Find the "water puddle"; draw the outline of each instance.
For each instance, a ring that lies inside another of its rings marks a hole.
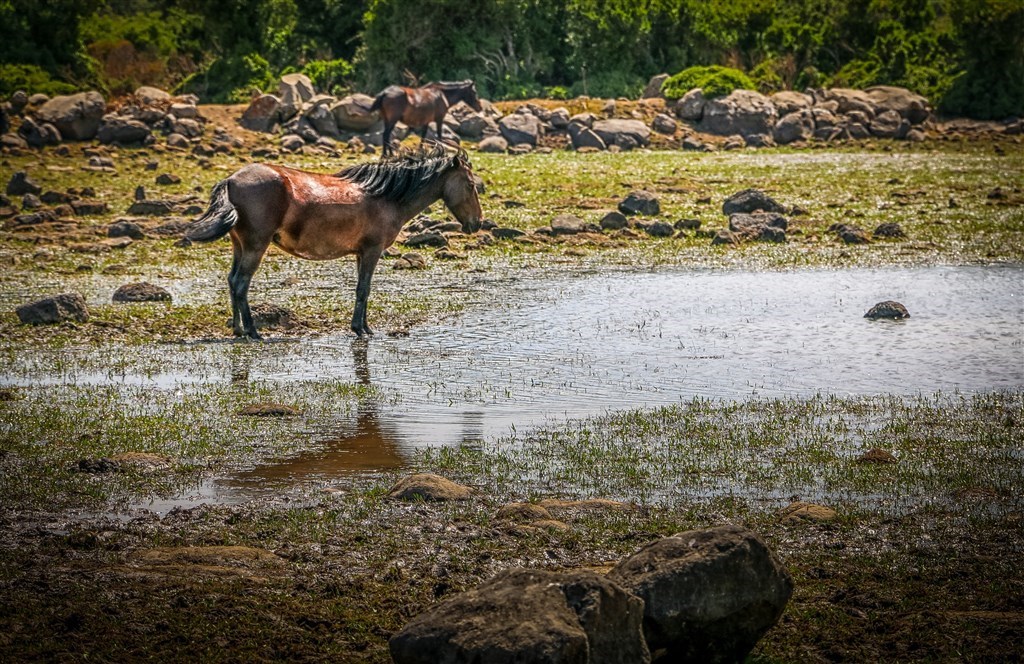
[[[196,390],[207,384],[228,381],[292,382],[341,378],[377,388],[388,398],[363,403],[347,422],[333,422],[314,434],[305,452],[208,482],[177,499],[150,504],[156,512],[198,501],[235,502],[304,484],[329,483],[342,475],[400,468],[415,447],[470,444],[549,422],[619,410],[672,404],[695,397],[729,400],[828,393],[841,395],[912,394],[959,390],[965,392],[1024,388],[1024,266],[981,266],[778,272],[682,271],[614,273],[552,280],[507,282],[490,294],[494,306],[473,307],[464,317],[439,326],[414,329],[409,337],[378,336],[365,343],[345,335],[285,343],[172,345],[159,347],[158,367],[139,372],[129,363],[114,371],[50,373],[5,382],[110,383]],[[912,316],[906,321],[868,321],[862,314],[881,300],[899,300]]]

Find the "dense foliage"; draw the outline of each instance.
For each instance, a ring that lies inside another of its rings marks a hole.
[[[732,68],[719,66],[693,66],[665,80],[661,89],[663,95],[669,99],[677,99],[693,88],[701,88],[706,97],[711,98],[726,95],[736,89],[754,89],[754,83],[741,71]]]
[[[0,95],[18,88],[49,92],[91,86],[119,95],[143,83],[197,91],[207,101],[243,100],[256,88],[265,89],[284,71],[307,71],[322,90],[337,92],[351,86],[371,93],[393,82],[473,78],[485,97],[502,98],[587,94],[593,96],[635,96],[654,73],[678,73],[695,66],[726,66],[746,72],[755,86],[765,92],[809,86],[895,84],[923,93],[947,113],[997,118],[1024,113],[1024,0],[483,0],[473,3],[449,0],[0,0],[0,20],[7,28],[0,49]]]

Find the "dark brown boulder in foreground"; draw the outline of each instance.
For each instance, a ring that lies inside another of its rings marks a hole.
[[[168,302],[172,301],[172,296],[166,289],[147,282],[138,282],[121,285],[114,293],[112,297],[113,302],[131,303],[140,302],[157,302],[161,301]]]
[[[706,663],[742,661],[765,632],[777,622],[793,590],[792,580],[776,556],[755,533],[738,526],[729,525],[706,530],[687,531],[652,543],[618,565],[609,574],[609,578],[644,600],[644,630],[648,646],[652,652],[665,649],[665,661]]]
[[[873,306],[863,317],[874,320],[883,318],[888,319],[902,319],[909,318],[910,314],[904,305],[895,301],[883,301]]]
[[[398,664],[476,664],[515,664],[528,662],[538,664],[637,664],[651,661],[641,630],[643,603],[606,577],[584,571],[562,573],[539,570],[507,570],[476,588],[438,604],[416,618],[389,640],[392,659]]]
[[[88,321],[89,315],[84,297],[77,293],[67,293],[46,298],[18,307],[16,313],[23,324],[50,324],[70,320],[81,322]]]

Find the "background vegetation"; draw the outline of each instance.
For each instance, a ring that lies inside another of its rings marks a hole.
[[[0,49],[0,95],[20,88],[55,93],[88,86],[121,95],[144,83],[195,92],[207,101],[245,100],[254,88],[268,89],[282,72],[304,70],[326,91],[352,87],[372,93],[395,81],[473,78],[486,97],[497,99],[586,94],[593,96],[636,96],[652,74],[677,73],[696,65],[721,65],[741,69],[762,92],[818,86],[902,85],[930,97],[941,111],[987,119],[1024,114],[1024,0],[483,0],[470,4],[455,0],[53,0],[0,0],[0,22],[7,27]]]

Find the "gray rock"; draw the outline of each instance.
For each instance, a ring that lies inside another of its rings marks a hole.
[[[497,227],[490,230],[493,237],[497,239],[513,239],[527,235],[524,231],[518,229],[506,227]]]
[[[872,86],[863,91],[873,104],[883,111],[890,110],[896,111],[902,118],[906,119],[913,125],[922,124],[931,114],[931,106],[926,98],[901,87],[889,86]]]
[[[626,227],[628,224],[627,218],[621,213],[617,211],[610,211],[600,220],[600,225],[603,230],[618,230]]]
[[[88,309],[83,296],[77,293],[67,293],[45,298],[19,307],[15,311],[22,324],[51,324],[71,320],[84,323],[89,317]]]
[[[10,196],[20,196],[26,194],[41,194],[42,188],[30,180],[26,171],[16,171],[7,184],[6,189],[6,194]]]
[[[604,150],[608,147],[603,139],[589,127],[574,120],[568,126],[568,128],[572,145],[575,150],[588,149]]]
[[[198,120],[187,118],[173,118],[171,126],[171,133],[179,134],[188,138],[197,138],[202,136],[204,132],[204,127]]]
[[[658,220],[648,222],[640,221],[636,225],[649,235],[653,237],[671,237],[675,232],[674,226],[667,222]]]
[[[641,146],[648,146],[650,138],[650,130],[646,124],[640,120],[624,119],[604,119],[594,122],[593,131],[608,145],[616,144],[625,147],[624,143],[630,141],[634,144]]]
[[[377,111],[370,112],[374,99],[368,95],[357,93],[342,98],[329,107],[334,116],[338,129],[343,131],[360,132],[367,131],[380,122],[380,117]]]
[[[493,119],[482,114],[475,113],[467,116],[459,122],[457,129],[457,133],[466,138],[477,140],[485,136],[494,136],[500,132],[498,125]]]
[[[678,123],[671,117],[663,113],[659,113],[655,117],[652,123],[652,128],[655,132],[666,135],[674,135],[678,127]]]
[[[682,146],[683,150],[703,151],[707,150],[707,146],[695,136],[691,135],[683,137]]]
[[[190,140],[181,134],[171,133],[167,137],[166,142],[169,147],[182,149],[187,148],[190,144]]]
[[[857,226],[849,224],[834,224],[829,227],[828,231],[837,233],[840,239],[847,244],[866,244],[870,242],[868,234],[861,228]]]
[[[395,664],[469,664],[485,662],[489,664],[586,664],[642,664],[650,662],[650,654],[643,639],[641,626],[642,602],[605,577],[587,571],[571,572],[515,569],[504,571],[478,587],[432,607],[412,621],[390,639],[389,646]]]
[[[121,285],[112,295],[112,301],[122,303],[151,302],[170,302],[173,298],[167,290],[163,288],[147,282],[138,282]]]
[[[105,214],[109,212],[109,205],[104,201],[85,199],[76,199],[70,203],[76,215],[87,216],[93,216]]]
[[[726,229],[719,229],[712,238],[712,245],[730,244],[731,245],[739,243],[740,239],[735,233]]]
[[[860,90],[838,88],[834,88],[823,91],[824,100],[837,103],[836,112],[843,114],[853,111],[859,111],[865,114],[869,117],[874,117],[877,111],[876,105],[869,95],[865,92]]]
[[[170,105],[168,110],[169,114],[177,118],[198,119],[200,116],[198,108],[193,104],[175,103]]]
[[[770,134],[777,120],[776,106],[765,96],[757,92],[748,90],[735,90],[727,96],[707,101],[701,123],[703,130],[720,135],[738,134],[744,137],[754,134]]]
[[[814,100],[810,95],[795,91],[781,91],[771,95],[770,99],[777,109],[780,116],[785,116],[791,113],[797,112],[809,109],[813,104]]]
[[[535,147],[542,130],[542,125],[540,120],[532,114],[513,113],[500,119],[498,123],[501,134],[510,145],[525,144]]]
[[[737,213],[749,213],[759,210],[780,213],[785,212],[784,207],[762,191],[750,188],[738,192],[730,196],[724,201],[722,210],[725,215],[731,215]]]
[[[47,123],[38,123],[30,117],[25,117],[18,129],[18,134],[29,146],[38,148],[50,145],[55,145],[61,142],[62,137],[59,131],[54,125]]]
[[[104,116],[97,133],[97,139],[104,144],[116,143],[124,145],[140,144],[145,143],[151,139],[152,134],[151,129],[141,121],[110,114]]]
[[[27,93],[23,90],[17,90],[10,96],[9,101],[11,105],[11,115],[19,115],[28,104],[29,100]]]
[[[585,112],[574,115],[570,119],[569,131],[573,131],[571,125],[574,124],[581,125],[588,128],[592,128],[597,119],[597,117],[592,113]]]
[[[90,140],[95,138],[105,111],[105,100],[98,92],[90,91],[66,96],[59,96],[49,100],[35,111],[36,119],[41,122],[53,124],[60,132],[63,138],[75,140]]]
[[[134,222],[126,220],[118,220],[109,226],[107,230],[107,236],[112,238],[117,237],[129,237],[134,240],[140,240],[146,237],[140,225]]]
[[[278,98],[280,99],[282,120],[287,120],[294,116],[302,107],[305,102],[313,98],[315,91],[311,81],[306,75],[299,73],[292,73],[281,77],[278,87]]]
[[[43,206],[42,200],[34,194],[23,194],[21,205],[23,210],[28,210],[37,209]]]
[[[562,214],[554,217],[551,222],[551,227],[553,235],[571,235],[583,232],[597,229],[592,227],[577,216],[570,214]]]
[[[743,137],[743,139],[746,146],[755,148],[766,147],[772,147],[776,145],[775,141],[770,134],[749,134]]]
[[[303,137],[296,134],[289,134],[281,137],[281,148],[286,151],[291,152],[298,152],[304,147],[305,143]]]
[[[447,239],[442,233],[434,231],[428,231],[415,234],[409,237],[403,242],[406,246],[415,248],[424,246],[439,247],[447,247],[449,243]]]
[[[785,231],[788,226],[788,221],[777,213],[757,211],[752,213],[734,213],[729,216],[729,230],[736,234],[739,238],[745,240],[752,239],[777,242],[785,241]]]
[[[0,138],[0,148],[10,149],[11,150],[25,150],[29,148],[29,144],[21,137],[13,133],[4,133]]]
[[[625,215],[633,215],[654,216],[660,213],[660,204],[656,195],[651,192],[643,190],[632,191],[618,206],[618,210]]]
[[[689,91],[675,103],[675,115],[682,120],[695,122],[700,121],[703,117],[707,101],[701,88],[696,88]]]
[[[498,136],[489,136],[480,141],[477,148],[480,152],[489,153],[505,153],[508,148],[508,143],[505,138]]]
[[[904,138],[910,129],[910,125],[909,121],[902,118],[898,112],[894,110],[885,110],[877,115],[871,122],[869,129],[872,135],[881,138],[886,138],[899,139]]]
[[[872,234],[876,238],[882,238],[899,239],[907,237],[899,223],[893,222],[885,222],[876,227]]]
[[[161,173],[155,180],[156,184],[161,185],[172,185],[181,183],[181,178],[176,175],[168,173]]]
[[[134,216],[162,216],[169,215],[174,209],[174,203],[167,200],[137,200],[131,204],[127,211],[130,214]]]
[[[254,98],[244,112],[239,122],[242,127],[256,132],[273,132],[281,120],[281,103],[278,97],[268,94],[264,94]]]
[[[169,93],[161,89],[149,86],[141,86],[135,90],[134,95],[137,100],[144,106],[151,106],[155,104],[170,102],[171,96]]]
[[[669,74],[663,73],[654,76],[649,80],[641,95],[641,99],[658,98],[663,98],[661,88],[665,80],[669,79]]]
[[[739,526],[729,525],[716,528],[684,532],[652,543],[616,566],[607,577],[644,600],[644,632],[648,646],[652,651],[665,648],[667,661],[721,663],[743,661],[759,640],[779,619],[792,593],[792,580],[776,556],[757,535]]]
[[[337,139],[341,136],[336,120],[335,114],[329,109],[327,101],[332,99],[330,98],[318,102],[314,102],[307,106],[303,113],[304,117],[312,126],[315,130],[318,136],[327,136]]]
[[[566,128],[571,120],[570,115],[567,109],[563,107],[559,107],[551,111],[548,121],[554,129],[562,129]]]
[[[879,319],[902,319],[909,318],[910,314],[904,305],[895,301],[883,301],[873,306],[863,317],[874,320]]]
[[[773,139],[780,144],[786,144],[800,140],[809,140],[813,135],[815,126],[813,116],[810,111],[806,109],[789,113],[781,118],[773,129]]]

